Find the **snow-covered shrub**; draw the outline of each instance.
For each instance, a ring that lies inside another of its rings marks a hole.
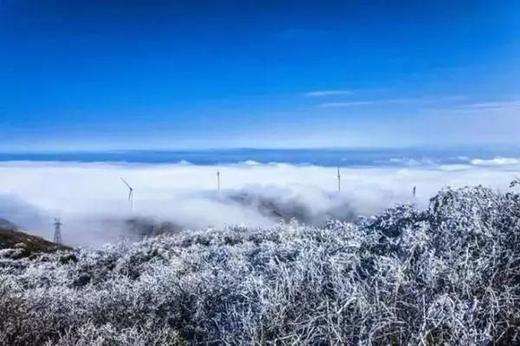
[[[42,255],[37,258],[13,259],[6,250],[0,254],[0,345],[99,345],[228,344],[507,344],[520,343],[520,197],[514,193],[503,194],[481,187],[445,190],[433,198],[428,209],[421,211],[409,205],[397,206],[376,217],[356,223],[330,221],[326,227],[318,228],[292,222],[267,229],[251,229],[235,227],[219,230],[181,232],[149,238],[139,242],[110,245],[100,250],[81,250]]]

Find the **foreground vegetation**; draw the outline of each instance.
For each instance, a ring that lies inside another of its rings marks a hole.
[[[94,251],[82,250],[39,255],[35,258],[13,259],[13,250],[3,250],[0,255],[0,343],[8,345],[154,345],[194,343],[213,344],[450,344],[508,345],[520,343],[520,196],[512,191],[504,194],[480,187],[443,191],[433,198],[427,210],[419,210],[407,205],[392,208],[380,216],[355,223],[331,222],[324,228],[309,227],[295,222],[267,229],[246,229],[238,227],[221,230],[192,231],[152,237],[137,243],[122,243]]]

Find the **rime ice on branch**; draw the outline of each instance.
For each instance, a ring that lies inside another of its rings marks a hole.
[[[428,210],[418,210],[412,205],[397,206],[374,218],[362,220],[358,223],[332,222],[322,228],[290,223],[267,229],[251,229],[235,227],[219,230],[194,231],[150,238],[134,244],[124,243],[108,246],[100,250],[81,250],[20,260],[11,259],[8,252],[0,252],[0,344],[20,345],[45,343],[55,345],[116,343],[126,345],[201,343],[234,344],[473,344],[511,345],[520,343],[520,196],[514,192],[501,193],[481,187],[469,187],[457,190],[445,189],[432,199]]]

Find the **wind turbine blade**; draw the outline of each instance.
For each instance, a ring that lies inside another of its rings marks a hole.
[[[133,195],[133,191],[131,190],[129,191],[128,200],[131,201]]]
[[[133,189],[127,181],[121,177],[122,178],[120,178],[123,183],[131,190]]]

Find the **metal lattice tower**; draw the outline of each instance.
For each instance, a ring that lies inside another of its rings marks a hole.
[[[62,237],[61,228],[62,224],[59,218],[55,218],[54,223],[54,242],[58,244],[62,244]]]

